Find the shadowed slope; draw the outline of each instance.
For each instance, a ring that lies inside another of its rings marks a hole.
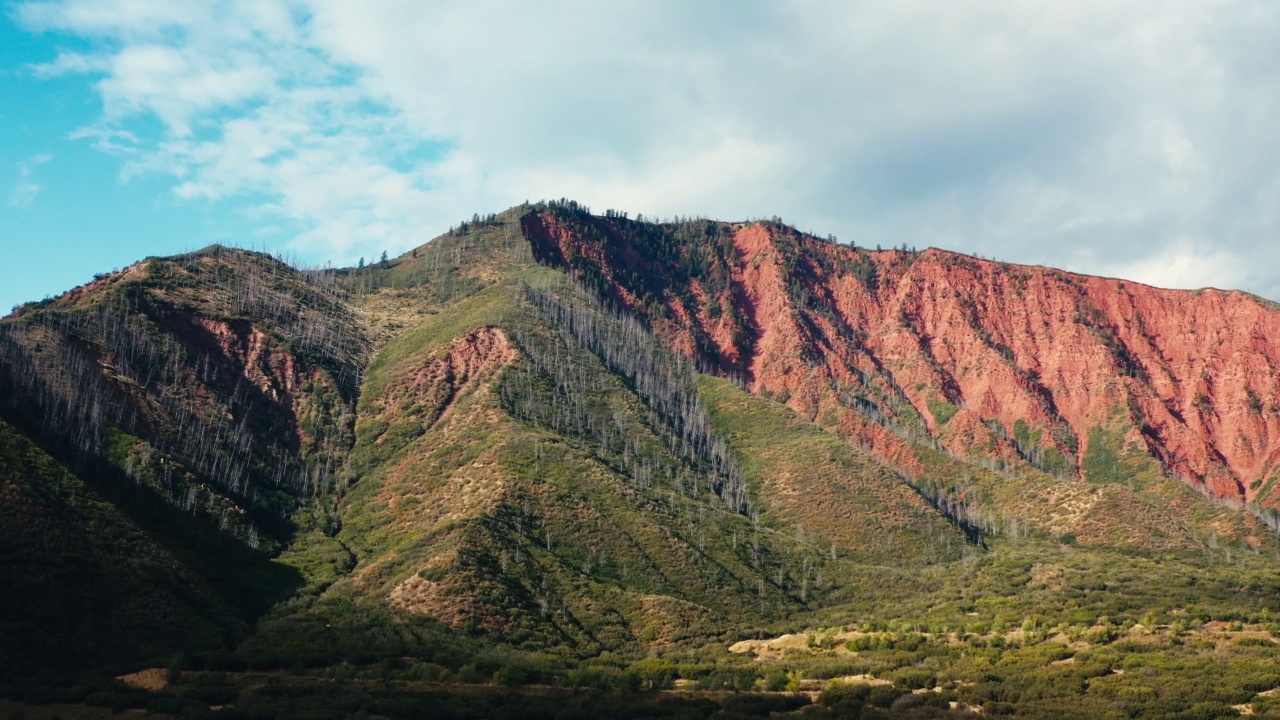
[[[149,259],[47,302],[24,306],[0,324],[0,413],[14,420],[77,471],[105,464],[153,491],[180,511],[205,517],[250,545],[280,546],[289,530],[282,522],[304,497],[329,488],[350,446],[354,403],[366,350],[362,332],[338,296],[310,284],[305,275],[263,254],[214,248],[184,256]]]
[[[17,643],[49,644],[29,660],[45,670],[111,661],[129,662],[167,652],[228,651],[249,629],[253,619],[305,582],[299,573],[270,559],[293,539],[292,514],[314,494],[328,491],[351,443],[355,395],[363,363],[364,341],[344,304],[327,288],[313,286],[303,274],[265,255],[215,247],[175,258],[151,258],[54,299],[23,307],[0,323],[0,415],[13,425],[0,457],[7,474],[7,561],[23,568],[5,594],[36,612],[34,622],[10,635]]]
[[[127,667],[137,662],[167,662],[175,653],[226,647],[230,639],[245,632],[246,625],[222,595],[109,502],[0,420],[0,568],[5,590],[0,593],[0,679],[105,666]],[[272,576],[249,566],[257,560],[246,552],[237,558],[243,575],[270,582]]]

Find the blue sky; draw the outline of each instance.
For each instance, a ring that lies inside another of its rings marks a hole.
[[[79,46],[74,38],[31,34],[19,28],[7,17],[0,28],[0,179],[0,314],[22,301],[44,298],[88,281],[94,273],[123,267],[144,256],[200,246],[216,240],[240,239],[250,229],[231,212],[202,203],[176,203],[168,193],[169,182],[162,178],[139,178],[128,183],[120,181],[120,159],[95,149],[91,141],[71,137],[99,117],[102,108],[89,77],[77,76],[39,80],[26,66],[53,59],[59,48]]]
[[[778,215],[803,229],[865,244],[937,246],[1018,262],[1040,263],[1173,287],[1239,287],[1280,299],[1280,22],[1280,4],[1270,0],[1087,0],[1050,4],[997,0],[869,2],[838,0],[579,1],[538,5],[515,1],[292,0],[44,0],[4,3],[0,26],[0,309],[56,293],[151,254],[177,253],[216,242],[271,249],[313,264],[345,264],[418,245],[472,214],[498,211],[524,200],[561,196],[650,216],[699,215],[735,220]]]

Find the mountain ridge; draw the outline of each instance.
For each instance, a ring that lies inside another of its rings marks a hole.
[[[360,675],[400,681],[634,683],[670,688],[676,677],[717,689],[782,688],[788,671],[828,679],[874,673],[898,684],[936,682],[946,696],[981,706],[998,683],[964,658],[1039,651],[1052,635],[1083,658],[1134,628],[1198,621],[1269,623],[1280,546],[1265,505],[1267,487],[1222,497],[1169,471],[1195,460],[1155,425],[1160,366],[1133,348],[1137,336],[1106,314],[1142,305],[1140,290],[1025,265],[1013,268],[940,251],[863,251],[808,236],[776,223],[640,223],[613,212],[597,217],[570,201],[527,205],[468,222],[403,255],[360,268],[300,271],[261,253],[219,247],[141,262],[0,320],[0,456],[9,467],[43,469],[0,477],[6,497],[53,498],[43,511],[22,500],[0,515],[0,548],[16,567],[37,568],[11,615],[35,617],[13,641],[0,637],[0,681],[172,664],[196,674],[245,672],[243,698],[258,697],[253,672],[289,673],[300,683]],[[1260,424],[1217,425],[1270,447],[1275,389],[1239,372],[1207,405],[1227,418],[1232,388],[1254,389],[1233,401]],[[37,607],[75,608],[98,592],[120,633],[48,633]],[[99,516],[103,541],[86,540],[102,570],[80,576],[40,550],[58,531],[81,537]],[[1240,345],[1226,328],[1215,362],[1274,378],[1268,345]],[[750,658],[728,652],[735,641],[807,633],[802,655]],[[1263,327],[1275,309],[1207,290],[1203,315],[1257,305]],[[1201,652],[1180,642],[1181,629],[1151,636],[1167,653]],[[77,506],[66,495],[73,477],[96,504]],[[111,657],[77,651],[86,642],[112,648]],[[192,633],[164,633],[172,622],[191,622]]]
[[[719,239],[706,245],[719,250],[690,264],[687,256],[642,260],[654,238],[624,237],[634,223],[616,216],[584,220],[576,235],[558,224],[554,210],[532,230],[543,261],[561,265],[647,319],[686,354],[698,355],[722,372],[743,374],[750,390],[782,396],[800,412],[819,418],[826,404],[817,395],[826,391],[796,379],[809,371],[827,374],[826,385],[862,383],[857,374],[887,373],[924,422],[929,435],[938,434],[940,414],[977,412],[979,421],[998,420],[1011,438],[1018,420],[1031,423],[1030,433],[1043,432],[1039,452],[1056,452],[1078,470],[1084,465],[1088,434],[1117,410],[1127,415],[1128,439],[1143,442],[1162,467],[1222,499],[1265,505],[1280,454],[1275,416],[1277,353],[1268,339],[1280,328],[1280,317],[1267,302],[1238,291],[1174,291],[1034,266],[1013,266],[934,249],[921,252],[869,251],[831,243],[776,226],[694,222]],[[1198,315],[1188,333],[1179,333],[1179,303]],[[633,280],[640,275],[670,278],[670,287],[656,288]],[[1222,352],[1209,341],[1196,341],[1197,327],[1229,344]],[[974,365],[991,364],[985,376],[975,377]],[[1092,395],[1077,390],[1096,385],[1106,390]],[[627,262],[640,262],[640,270],[627,270]],[[1231,383],[1215,394],[1214,383]]]

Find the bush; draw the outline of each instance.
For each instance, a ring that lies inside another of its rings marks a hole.
[[[890,708],[897,699],[906,693],[895,687],[882,685],[872,687],[867,696],[867,704],[882,708]]]
[[[616,687],[621,691],[627,693],[633,693],[638,692],[645,687],[645,682],[639,673],[629,670],[619,674],[616,678]]]
[[[184,684],[183,694],[188,697],[199,700],[210,705],[220,705],[231,704],[236,698],[239,692],[237,685],[228,678],[225,673],[217,672],[196,674],[189,682]]]
[[[698,681],[698,688],[702,690],[727,690],[742,691],[752,689],[756,681],[756,676],[754,670],[722,670],[713,673],[703,678]]]
[[[438,682],[448,674],[448,669],[438,664],[428,662],[424,662],[413,665],[399,674],[399,679],[413,681]]]
[[[640,675],[646,687],[652,689],[669,689],[674,686],[674,681],[678,674],[677,666],[669,661],[650,658],[636,663],[630,669]]]
[[[736,713],[749,716],[767,717],[774,713],[788,713],[810,704],[809,697],[802,695],[789,695],[783,696],[777,695],[743,694],[729,697],[722,704],[725,713]]]
[[[918,668],[904,668],[894,672],[891,677],[897,685],[909,690],[921,689],[934,687],[936,683],[936,676],[934,672]]]
[[[825,707],[847,711],[860,710],[867,702],[871,687],[865,684],[843,683],[831,683],[819,694],[818,703]]]
[[[141,690],[126,689],[121,685],[121,689],[98,691],[91,693],[84,698],[84,704],[93,706],[110,708],[113,712],[118,714],[127,709],[134,708],[142,708],[148,701],[150,694]]]
[[[778,692],[784,690],[788,682],[786,672],[780,669],[776,669],[768,672],[762,679],[761,685],[763,690],[771,692]]]
[[[474,663],[469,663],[458,670],[458,678],[460,682],[470,684],[475,684],[487,682],[489,677],[479,670]]]
[[[1203,702],[1193,705],[1178,717],[1188,720],[1214,720],[1218,718],[1239,716],[1239,712],[1229,705],[1219,702]]]
[[[494,682],[500,685],[507,686],[517,686],[526,684],[528,681],[528,673],[522,668],[508,665],[498,669],[493,675]]]
[[[610,686],[610,678],[605,672],[597,668],[585,667],[572,670],[567,673],[566,680],[567,685],[572,688],[606,688]]]

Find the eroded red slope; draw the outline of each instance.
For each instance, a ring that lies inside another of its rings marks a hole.
[[[551,208],[526,217],[525,228],[541,261],[568,269],[625,308],[642,315],[671,345],[727,374],[741,376],[751,391],[772,396],[886,455],[896,451],[865,419],[868,399],[876,412],[923,424],[924,431],[963,455],[986,433],[986,421],[998,421],[1009,436],[985,450],[995,455],[1013,454],[1016,423],[1024,421],[1027,433],[1039,432],[1038,450],[1060,452],[1072,466],[1085,456],[1091,428],[1115,428],[1161,463],[1165,471],[1221,497],[1275,506],[1280,497],[1267,496],[1280,455],[1280,310],[1243,292],[1162,290],[1127,281],[1078,275],[1048,268],[1009,265],[933,249],[920,252],[861,250],[812,238],[772,223],[730,225],[702,222],[657,227],[617,217],[601,218]],[[861,396],[863,412],[851,411]]]

